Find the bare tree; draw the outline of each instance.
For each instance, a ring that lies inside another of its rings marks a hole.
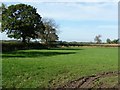
[[[51,44],[51,43],[56,41],[57,39],[58,41],[58,37],[59,38],[57,34],[58,30],[58,26],[53,19],[43,18],[45,19],[42,19],[43,24],[45,28],[44,33],[40,35],[41,41],[45,43],[47,45]]]
[[[97,35],[97,37],[96,35],[94,41],[98,44],[99,44],[103,41],[99,38],[103,37],[101,35]]]

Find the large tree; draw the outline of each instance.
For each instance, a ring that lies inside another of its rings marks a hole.
[[[33,39],[38,37],[38,32],[42,32],[44,31],[44,27],[42,22],[41,20],[41,16],[37,13],[36,8],[33,7],[29,5],[23,4],[18,4],[16,5],[12,5],[10,6],[2,12],[2,31],[5,31],[7,33],[8,37],[18,39],[22,39],[22,42],[26,42],[26,39],[29,38],[33,38]]]
[[[2,12],[5,11],[6,7],[7,8],[5,4],[3,2],[0,7],[0,32],[2,28],[1,29],[2,17]]]
[[[45,31],[44,32],[40,37],[43,42],[47,45],[51,44],[51,43],[56,41],[57,39],[58,41],[58,37],[59,38],[57,34],[58,32],[58,26],[53,19],[44,18],[43,20],[42,18],[43,23],[45,27]]]

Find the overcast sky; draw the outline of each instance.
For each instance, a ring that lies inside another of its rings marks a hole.
[[[59,26],[60,31],[59,35],[59,39],[63,41],[94,41],[94,37],[99,34],[103,36],[102,37],[101,39],[105,42],[107,38],[113,39],[117,39],[118,37],[118,4],[117,0],[68,0],[59,0],[53,1],[55,0],[49,0],[49,2],[46,0],[42,0],[38,2],[37,0],[15,0],[17,1],[13,3],[12,0],[1,0],[8,6],[12,4],[23,3],[31,5],[37,8],[37,12],[44,18],[50,18],[54,19]],[[1,34],[0,35],[2,35],[2,39],[8,39],[5,34]]]

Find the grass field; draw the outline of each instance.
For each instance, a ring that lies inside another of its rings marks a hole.
[[[93,47],[80,47],[76,48],[64,48],[60,49],[42,50],[22,50],[11,52],[3,53],[2,56],[2,65],[3,71],[2,75],[3,81],[3,87],[7,87],[26,88],[34,88],[39,87],[37,88],[50,87],[56,87],[60,85],[63,85],[68,82],[79,78],[84,76],[88,76],[94,74],[111,71],[117,71],[118,67],[118,49],[114,47],[114,48],[97,47],[91,48]],[[103,81],[102,79],[101,82]]]

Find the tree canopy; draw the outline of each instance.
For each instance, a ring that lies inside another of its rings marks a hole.
[[[41,16],[37,13],[36,8],[33,7],[29,5],[23,4],[18,4],[16,5],[12,5],[10,6],[2,12],[2,31],[6,31],[6,32],[8,36],[9,37],[11,38],[22,39],[22,42],[26,42],[26,39],[29,38],[33,38],[33,39],[38,37],[38,31],[39,33],[39,34],[43,32],[44,32],[44,26],[41,20]]]
[[[106,41],[107,43],[112,44],[118,44],[119,43],[119,39],[110,40],[109,37]]]
[[[109,45],[111,42],[111,41],[108,37],[106,41]]]
[[[57,33],[58,29],[58,25],[56,25],[55,21],[52,19],[45,18],[42,20],[45,27],[45,30],[41,37],[41,39],[44,43],[48,45],[48,44],[52,44],[51,43],[56,41],[56,39],[57,41],[59,37],[58,37]]]

